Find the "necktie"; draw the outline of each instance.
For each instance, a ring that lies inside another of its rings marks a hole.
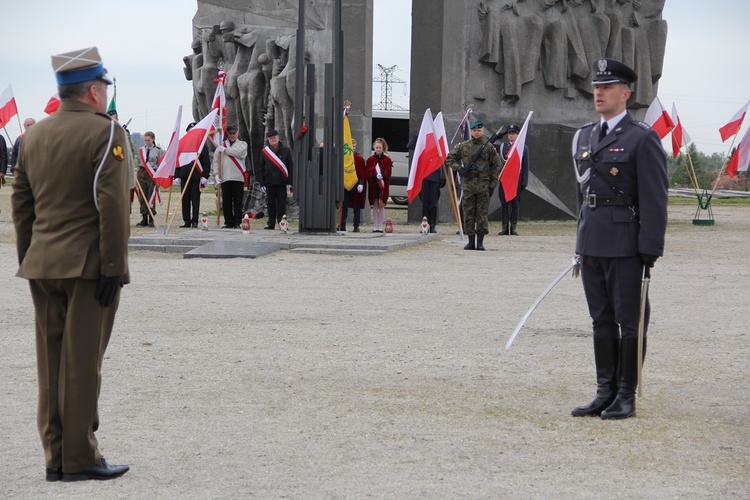
[[[600,129],[599,140],[600,142],[606,137],[608,129],[608,125],[607,122],[604,122],[601,127]]]

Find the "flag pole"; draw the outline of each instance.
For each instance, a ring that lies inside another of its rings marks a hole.
[[[4,124],[3,127],[2,127],[5,132],[7,137],[8,137],[9,145],[10,143],[12,148],[13,141],[10,138],[10,136]]]
[[[733,139],[729,147],[729,153],[725,158],[720,169],[717,177],[714,182],[711,194],[713,196],[716,190],[721,177],[723,174],[728,163],[736,139],[739,134],[739,129],[733,137]]]
[[[458,204],[456,188],[455,188],[453,176],[453,171],[449,169],[443,163],[442,167],[445,173],[449,192],[449,196],[451,203],[451,208],[454,213],[459,231],[460,240],[463,241],[463,234],[464,236],[460,211]]]
[[[687,173],[693,185],[696,195],[700,194],[699,193],[699,188],[697,180],[697,176],[695,172],[694,167],[690,153],[688,148],[686,148],[686,153],[684,154],[680,150],[680,156],[682,160],[685,167]],[[685,163],[685,156],[687,155],[688,162]],[[688,169],[688,163],[689,162],[689,168]]]
[[[181,206],[187,187],[190,182],[192,178],[192,175],[196,167],[199,157],[198,155],[194,160],[190,171],[184,186],[182,186],[181,190],[181,194],[177,202],[176,206]],[[173,214],[171,219],[166,227],[164,235],[167,235],[177,213],[177,209]],[[170,197],[171,195],[171,189],[170,191]]]
[[[171,185],[170,188],[168,196],[168,203],[166,212],[165,217],[165,223],[166,225],[169,219],[169,211],[171,206],[172,188],[171,190]],[[175,213],[176,215],[176,210]]]
[[[154,221],[155,228],[158,234],[160,232],[158,224],[157,224],[155,216],[151,207],[150,201],[144,191],[136,175],[135,179],[138,190],[146,204],[147,208],[152,220]],[[156,190],[156,185],[155,188]]]

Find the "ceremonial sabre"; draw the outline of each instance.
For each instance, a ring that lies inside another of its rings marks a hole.
[[[580,264],[578,256],[573,258],[573,262],[558,276],[536,300],[534,303],[525,314],[517,326],[506,344],[505,349],[508,350],[515,340],[518,334],[525,324],[528,319],[536,308],[549,293],[572,269],[577,267]],[[575,272],[574,277],[578,275]]]
[[[640,312],[638,328],[637,353],[637,384],[638,398],[642,397],[642,378],[643,356],[644,335],[645,323],[645,313],[647,297],[650,281],[650,268],[644,266],[644,270],[642,282],[640,302]]]

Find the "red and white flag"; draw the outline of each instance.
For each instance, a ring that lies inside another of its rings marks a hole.
[[[224,86],[227,74],[223,71],[219,69],[218,78],[214,79],[217,83],[215,94],[212,103],[212,110],[219,110],[214,121],[214,129],[221,135],[218,137],[214,136],[214,142],[219,145],[224,139],[226,135],[227,119],[227,111],[225,91]]]
[[[61,101],[58,93],[55,93],[48,101],[43,111],[47,114],[50,115],[58,111]]]
[[[9,85],[7,89],[0,95],[0,127],[4,127],[10,120],[14,116],[18,114],[17,108],[11,85]]]
[[[418,136],[413,158],[407,187],[408,201],[411,202],[421,191],[423,180],[441,166],[442,162],[434,128],[434,123],[430,108],[425,112]]]
[[[644,118],[644,122],[651,126],[651,128],[655,130],[662,140],[674,127],[674,124],[671,118],[662,105],[658,97],[656,97],[649,107]]]
[[[506,201],[513,200],[517,195],[518,185],[521,172],[522,163],[528,126],[530,120],[534,111],[530,111],[523,125],[515,142],[513,143],[503,170],[500,177],[500,181],[502,186]]]
[[[433,122],[433,127],[435,134],[438,150],[441,160],[441,164],[444,162],[450,152],[442,112],[439,112]]]
[[[722,139],[722,142],[726,142],[726,140],[739,132],[743,121],[750,105],[750,101],[747,102],[732,118],[728,123],[719,129],[720,134]]]
[[[678,157],[680,151],[683,146],[688,146],[692,141],[691,137],[688,134],[681,123],[679,116],[676,109],[676,105],[673,103],[672,115],[671,117],[675,125],[671,135],[672,140],[673,154],[674,158]]]
[[[154,181],[164,188],[172,186],[175,170],[179,165],[177,162],[178,158],[179,134],[181,123],[182,105],[180,105],[178,111],[174,129],[168,146],[166,152],[160,160],[159,165],[154,175]]]
[[[186,165],[193,162],[197,158],[205,143],[210,132],[214,130],[214,121],[218,113],[218,109],[214,109],[179,140],[178,156],[177,165]],[[196,166],[202,176],[202,168],[199,161]]]
[[[750,165],[750,130],[747,130],[727,165],[726,171],[729,176],[732,177],[739,171],[747,172]]]

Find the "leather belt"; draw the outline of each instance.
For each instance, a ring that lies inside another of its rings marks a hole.
[[[619,196],[607,196],[592,194],[587,194],[587,203],[590,208],[595,208],[598,206],[634,206],[634,197],[625,195]]]

